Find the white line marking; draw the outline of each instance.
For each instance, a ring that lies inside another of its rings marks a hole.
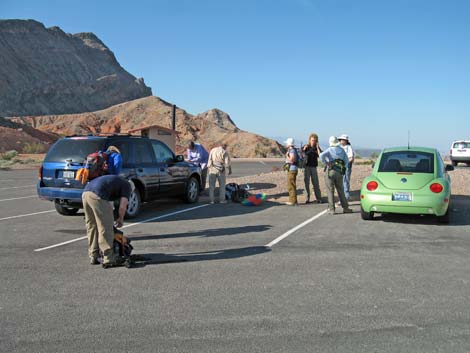
[[[327,213],[327,210],[325,210],[300,224],[286,232],[266,245],[264,246],[269,247],[271,247],[275,245],[281,241],[282,240],[286,238],[293,233],[310,223],[317,219],[326,213]]]
[[[8,201],[22,199],[37,197],[37,195],[31,195],[29,196],[19,197],[15,198],[5,199],[0,199],[0,202],[4,201]]]
[[[2,218],[0,218],[0,221],[5,220],[11,219],[24,217],[29,216],[41,214],[53,212],[56,212],[56,210],[47,210],[49,211],[44,211],[33,213],[26,214],[13,216]]]
[[[167,214],[143,220],[139,222],[132,223],[124,225],[121,229],[127,228],[141,224],[164,218],[171,217],[171,216],[187,212],[201,208],[209,206],[209,204],[204,204],[197,206],[177,211]],[[87,236],[83,236],[78,238],[67,241],[49,246],[33,250],[36,252],[38,252],[58,247],[64,245],[65,245],[82,240],[87,239]]]
[[[27,185],[23,186],[11,187],[6,187],[0,188],[0,190],[2,190],[15,189],[20,188],[35,187],[37,185]]]

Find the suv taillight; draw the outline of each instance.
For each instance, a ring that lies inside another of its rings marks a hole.
[[[43,175],[43,166],[40,166],[38,170],[38,178],[41,182],[42,181]]]

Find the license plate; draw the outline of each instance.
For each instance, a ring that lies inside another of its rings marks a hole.
[[[74,171],[63,171],[63,178],[66,179],[73,179],[74,177]]]
[[[412,194],[408,192],[398,192],[392,194],[392,200],[395,201],[412,201]]]

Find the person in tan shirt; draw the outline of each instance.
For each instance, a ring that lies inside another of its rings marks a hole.
[[[224,142],[221,146],[213,148],[210,152],[207,165],[209,177],[209,195],[211,204],[215,203],[214,202],[214,192],[215,188],[216,180],[218,180],[219,188],[219,199],[220,203],[226,203],[225,196],[226,170],[228,170],[228,175],[232,174],[230,156],[226,150],[227,146]]]

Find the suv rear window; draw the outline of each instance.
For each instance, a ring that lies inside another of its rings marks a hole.
[[[80,163],[84,162],[88,154],[104,149],[104,139],[65,138],[59,141],[51,147],[46,156],[44,162],[64,162],[69,159],[72,159],[72,162]]]
[[[412,151],[397,151],[395,152],[391,152],[383,153],[379,167],[379,172],[399,172],[422,173],[434,173],[434,154],[432,153]]]
[[[470,142],[456,142],[458,143],[454,143],[453,146],[454,149],[461,149],[470,148]]]

